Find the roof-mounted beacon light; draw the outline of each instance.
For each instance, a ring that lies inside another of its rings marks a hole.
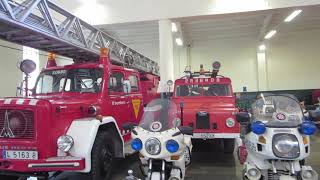
[[[107,48],[100,48],[100,61],[99,59],[100,63],[100,64],[109,65],[110,61],[109,63],[109,49]]]
[[[219,72],[221,65],[221,63],[217,61],[215,61],[214,63],[213,61],[212,68],[213,68],[211,76],[212,78],[216,78]]]
[[[47,63],[46,68],[56,67],[57,66],[56,61],[56,54],[51,52],[49,53],[48,54],[48,59]]]

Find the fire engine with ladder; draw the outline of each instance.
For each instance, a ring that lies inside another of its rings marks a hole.
[[[221,64],[217,61],[212,64],[213,71],[205,71],[202,64],[199,72],[191,72],[190,68],[184,72],[184,76],[176,80],[174,89],[173,98],[176,104],[180,104],[181,112],[181,118],[184,125],[193,127],[194,131],[193,139],[204,140],[211,140],[215,139],[219,140],[224,149],[224,152],[229,153],[233,153],[236,140],[239,138],[240,128],[239,123],[236,121],[235,116],[238,111],[236,104],[236,99],[233,93],[231,79],[218,74]]]
[[[88,175],[88,179],[96,180],[109,179],[112,168],[116,158],[122,158],[131,153],[130,142],[130,132],[125,132],[122,128],[122,124],[126,122],[138,123],[142,115],[144,105],[153,99],[158,97],[157,91],[159,79],[159,71],[158,64],[105,33],[83,21],[55,4],[47,0],[0,0],[0,39],[49,52],[47,65],[41,72],[33,89],[29,89],[26,82],[23,88],[24,97],[11,97],[0,99],[0,179],[9,180],[32,176],[47,179],[49,172],[55,172],[54,176],[60,172],[69,171],[84,173]],[[29,60],[23,60],[19,65],[20,69],[25,73],[27,83],[29,73],[35,68],[35,64]],[[75,61],[72,65],[58,66],[55,60],[56,54],[71,58]]]

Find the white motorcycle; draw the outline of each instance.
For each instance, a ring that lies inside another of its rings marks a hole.
[[[143,117],[138,127],[133,124],[125,124],[123,127],[124,130],[131,130],[132,139],[131,146],[133,150],[138,151],[141,162],[141,169],[147,180],[184,180],[186,168],[191,162],[191,152],[192,148],[191,137],[193,135],[193,131],[191,127],[185,127],[181,126],[181,121],[178,117],[177,107],[176,104],[168,99],[155,99],[148,104],[145,108]],[[133,178],[132,173],[129,173],[128,179]]]
[[[240,159],[244,159],[243,179],[256,180],[318,180],[318,174],[309,166],[304,165],[306,159],[310,154],[310,135],[314,134],[316,130],[314,123],[305,119],[303,112],[297,100],[289,96],[281,95],[262,96],[252,104],[252,114],[246,113],[244,112],[237,114],[237,119],[242,127],[242,131],[244,146],[239,148]],[[246,158],[241,157],[241,155],[246,155]]]

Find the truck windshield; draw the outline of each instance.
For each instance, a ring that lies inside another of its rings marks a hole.
[[[201,85],[203,84],[199,84],[197,85],[178,85],[176,88],[176,95],[177,97],[196,96],[229,96],[231,95],[230,86],[227,84],[207,84]]]
[[[103,72],[102,69],[92,69],[86,68],[88,69],[81,69],[59,70],[45,71],[40,74],[36,84],[36,94],[58,93],[63,91],[68,92],[80,92],[95,93],[100,92],[102,83],[102,76]]]

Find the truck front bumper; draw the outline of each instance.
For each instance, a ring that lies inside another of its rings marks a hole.
[[[16,160],[4,159],[0,159],[0,174],[6,174],[6,172],[10,173],[11,172],[23,173],[36,172],[42,172],[63,171],[74,171],[83,170],[85,167],[85,161],[83,158],[79,158],[67,156],[65,157],[54,157],[46,159],[34,160]]]
[[[192,138],[195,139],[235,139],[240,138],[240,134],[238,133],[194,133]]]

